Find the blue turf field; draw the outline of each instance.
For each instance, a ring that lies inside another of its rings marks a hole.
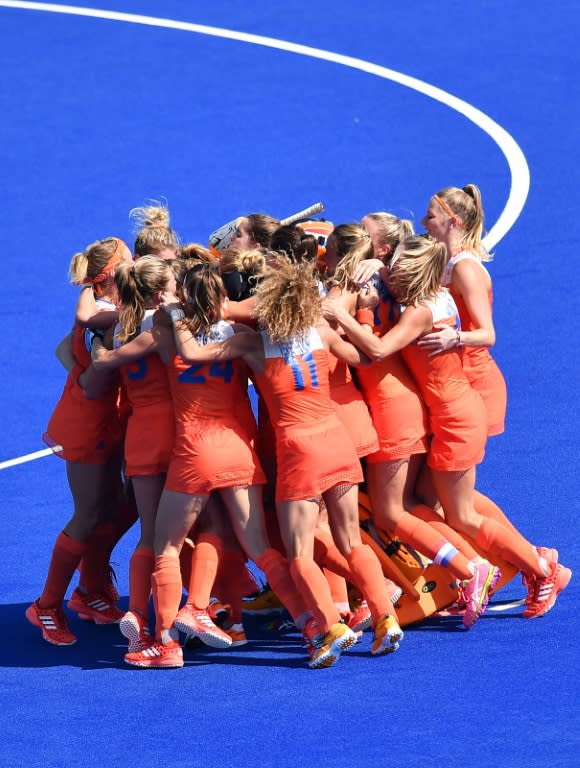
[[[523,621],[516,611],[492,611],[469,633],[460,632],[453,621],[432,621],[409,631],[400,652],[388,658],[370,659],[368,637],[330,671],[310,672],[296,636],[279,641],[255,621],[249,626],[254,642],[246,648],[190,655],[185,670],[157,674],[123,668],[121,639],[115,628],[74,626],[80,642],[71,649],[47,647],[24,619],[24,610],[41,588],[54,538],[70,514],[70,503],[62,462],[47,457],[0,470],[2,587],[0,613],[3,636],[0,678],[0,766],[163,765],[207,768],[332,765],[448,766],[576,768],[579,764],[578,584],[580,557],[575,524],[579,514],[578,289],[578,91],[580,7],[575,3],[457,2],[273,2],[113,0],[99,2],[98,9],[181,21],[261,36],[249,41],[142,23],[69,14],[74,7],[0,1],[0,165],[4,269],[1,306],[6,338],[0,359],[2,432],[0,463],[44,448],[40,438],[65,379],[52,351],[70,326],[76,294],[65,277],[71,254],[98,238],[113,234],[132,242],[127,212],[150,198],[166,198],[181,239],[205,241],[209,232],[239,214],[262,210],[281,217],[322,199],[326,216],[338,225],[380,208],[420,220],[429,197],[443,186],[474,182],[481,188],[490,231],[504,212],[504,227],[492,265],[498,342],[494,353],[508,380],[509,405],[506,435],[491,441],[478,481],[532,541],[555,547],[577,575],[552,612],[539,621]],[[127,565],[134,532],[117,549],[121,592],[127,596]],[[497,600],[523,597],[522,586],[514,582]],[[297,52],[264,39],[273,38],[315,50]],[[461,111],[451,107],[445,93],[460,101]]]

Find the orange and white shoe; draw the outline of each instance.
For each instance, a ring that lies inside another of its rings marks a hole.
[[[119,628],[124,637],[129,640],[128,652],[138,652],[150,646],[152,641],[148,624],[142,616],[137,613],[132,611],[127,611],[123,616],[119,623]]]
[[[84,594],[77,588],[73,593],[67,605],[70,610],[76,612],[81,619],[86,620],[92,620],[96,624],[112,624],[119,623],[125,613],[120,610],[114,605],[102,594]]]
[[[42,635],[44,640],[52,644],[62,646],[69,646],[74,644],[77,640],[76,636],[71,633],[69,629],[62,605],[57,608],[40,608],[38,599],[26,609],[25,614],[28,621],[33,625],[41,629]]]
[[[537,618],[546,614],[554,605],[560,592],[566,588],[571,580],[572,572],[569,568],[565,567],[557,562],[553,561],[549,563],[549,572],[547,576],[531,580],[532,589],[526,601],[527,605],[523,613],[524,617],[529,618]]]
[[[248,642],[248,640],[242,623],[234,623],[229,626],[225,626],[224,630],[230,637],[232,641],[231,643],[232,647],[236,647],[246,645]]]
[[[216,625],[221,627],[227,619],[229,615],[229,610],[230,606],[224,604],[216,597],[211,597],[210,602],[207,608],[207,612],[211,619]]]
[[[379,620],[375,628],[374,638],[371,647],[371,654],[376,655],[391,653],[398,650],[400,641],[404,638],[404,634],[395,617],[388,614]]]
[[[192,605],[187,604],[178,612],[173,625],[181,632],[188,636],[193,635],[199,638],[204,644],[214,648],[226,648],[232,646],[232,638],[212,621],[206,610],[195,609]]]
[[[125,662],[133,666],[144,668],[180,668],[184,665],[182,648],[177,640],[170,640],[165,643],[159,641],[155,641],[146,648],[139,651],[127,652],[124,657]]]

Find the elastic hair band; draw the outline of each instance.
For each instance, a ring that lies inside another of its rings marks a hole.
[[[115,248],[110,258],[101,272],[96,275],[95,277],[89,278],[88,277],[83,280],[83,284],[89,284],[96,285],[102,282],[114,274],[116,268],[122,260],[122,249],[125,245],[123,241],[115,237]]]
[[[440,206],[450,217],[457,220],[457,224],[464,229],[464,224],[459,220],[457,218],[457,214],[455,214],[444,200],[437,195],[434,195],[434,199]]]

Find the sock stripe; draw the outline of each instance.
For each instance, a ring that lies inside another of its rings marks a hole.
[[[442,566],[447,567],[453,558],[458,554],[458,550],[450,543],[446,542],[438,551],[434,557],[433,562]]]

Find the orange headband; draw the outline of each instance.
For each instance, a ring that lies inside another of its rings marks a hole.
[[[114,274],[116,268],[122,260],[122,250],[125,245],[124,241],[114,237],[115,241],[115,248],[110,258],[101,272],[92,278],[86,278],[83,280],[83,284],[91,284],[96,285],[102,282],[106,279]]]
[[[464,228],[464,224],[457,218],[457,214],[455,214],[444,200],[437,195],[434,195],[434,199],[440,206],[449,216],[451,218],[455,219],[457,223],[460,227]]]

